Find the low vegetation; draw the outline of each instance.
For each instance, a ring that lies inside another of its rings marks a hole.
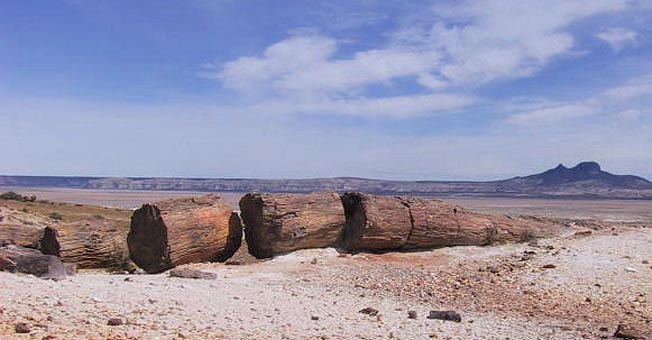
[[[1,194],[0,195],[0,199],[5,200],[9,200],[25,202],[35,202],[37,198],[35,195],[28,196],[24,196],[19,194],[12,191],[8,191]]]

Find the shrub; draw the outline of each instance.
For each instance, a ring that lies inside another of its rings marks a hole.
[[[24,196],[19,194],[12,191],[11,191],[0,194],[0,199],[27,202],[35,202],[37,198],[35,195],[28,196]]]
[[[7,192],[0,194],[0,199],[9,200],[21,201],[23,200],[23,196],[12,191],[8,191],[10,192]]]
[[[63,220],[63,216],[60,214],[56,212],[53,212],[48,215],[51,219],[59,221]]]

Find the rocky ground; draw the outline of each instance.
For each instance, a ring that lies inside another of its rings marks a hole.
[[[636,329],[629,331],[649,336],[652,317],[652,263],[652,230],[642,225],[615,224],[598,226],[595,230],[575,233],[582,228],[570,228],[564,236],[534,243],[488,247],[456,247],[423,252],[343,255],[332,249],[302,251],[267,261],[250,261],[246,265],[200,264],[187,267],[216,275],[207,279],[169,277],[167,273],[156,275],[119,275],[96,272],[83,272],[59,282],[0,272],[0,339],[391,339],[590,339],[611,338],[620,323]],[[461,323],[427,318],[431,310],[451,310],[460,313]],[[241,262],[246,256],[236,256]]]

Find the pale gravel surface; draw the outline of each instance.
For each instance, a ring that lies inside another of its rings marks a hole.
[[[353,256],[339,256],[333,249],[301,251],[269,261],[239,266],[201,264],[190,267],[217,273],[217,280],[201,280],[170,278],[165,275],[114,275],[86,272],[59,282],[47,281],[28,276],[0,273],[0,339],[41,339],[48,334],[60,339],[389,339],[592,339],[610,336],[620,321],[646,326],[652,313],[648,300],[652,295],[652,267],[643,260],[652,261],[652,229],[624,228],[618,230],[601,230],[588,237],[568,237],[545,240],[535,247],[523,244],[491,247],[461,247],[414,253],[360,254]],[[425,319],[431,309],[455,309],[462,314],[462,324]],[[13,329],[16,322],[26,322],[32,329],[31,334],[16,334]],[[366,306],[378,309],[381,317],[368,316],[357,312]],[[123,319],[125,326],[107,326],[107,320],[115,317]],[[407,310],[417,311],[418,320],[407,319]],[[557,268],[541,269],[544,264],[555,264]],[[626,266],[637,271],[628,273]]]

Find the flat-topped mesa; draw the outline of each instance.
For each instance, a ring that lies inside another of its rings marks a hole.
[[[130,256],[135,263],[149,273],[158,273],[182,264],[199,262],[216,261],[224,261],[232,256],[239,248],[242,237],[242,228],[240,219],[234,211],[217,196],[212,194],[198,197],[175,199],[149,204],[145,204],[132,215],[131,225],[127,240]]]
[[[257,258],[266,258],[300,249],[330,247],[340,245],[345,222],[344,210],[339,195],[331,192],[304,194],[272,194],[250,193],[244,196],[240,201],[241,216],[245,227],[245,234],[250,253]]]
[[[41,250],[44,254],[57,256],[67,263],[74,263],[79,268],[100,268],[123,269],[128,268],[129,259],[126,239],[128,227],[127,225],[115,225],[114,221],[100,220],[93,220],[68,223],[63,223],[45,229],[41,243]]]
[[[380,196],[354,192],[341,195],[347,218],[343,247],[351,251],[381,251],[405,249],[413,249],[468,245],[486,245],[496,242],[523,241],[537,234],[533,225],[524,221],[517,221],[504,217],[472,212],[451,203],[439,200],[404,196]]]

